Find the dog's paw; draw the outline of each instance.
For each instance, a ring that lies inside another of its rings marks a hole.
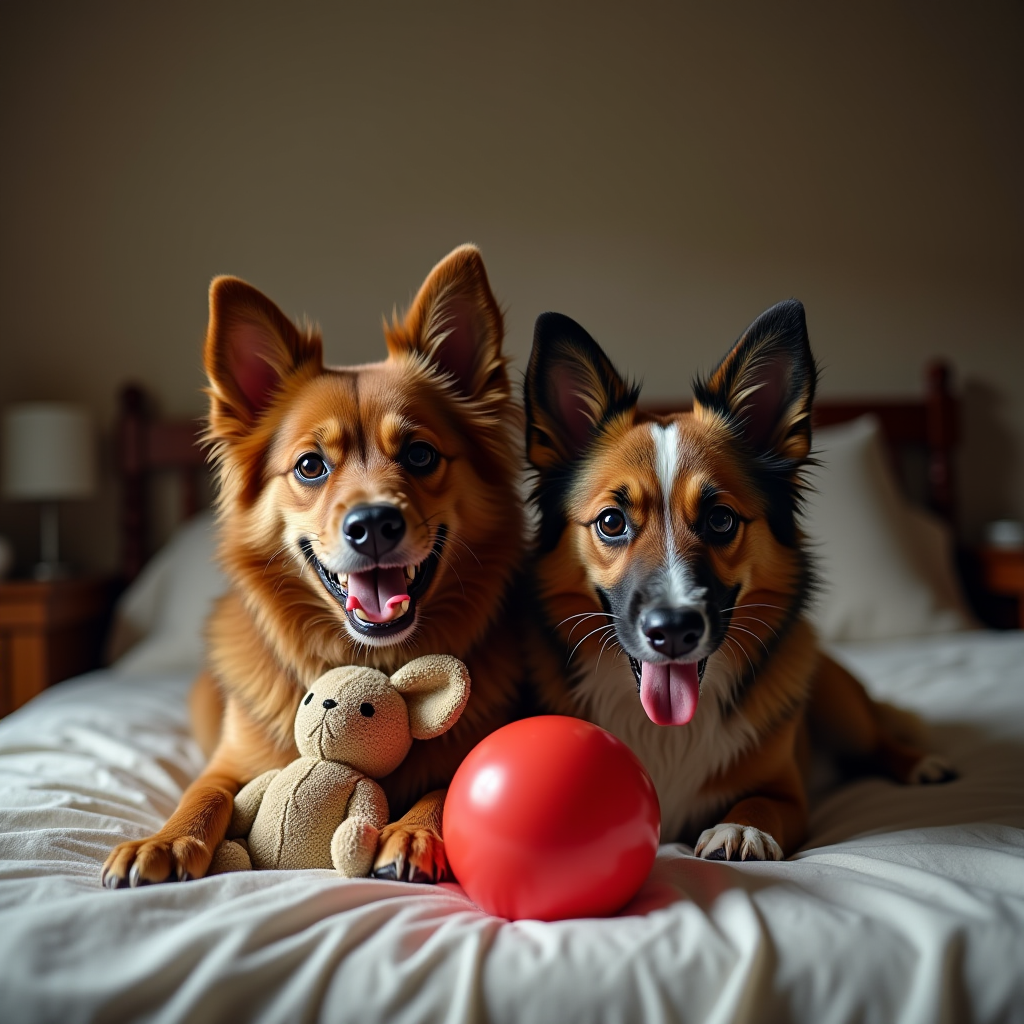
[[[708,860],[783,860],[783,851],[771,835],[756,828],[729,823],[721,823],[702,832],[695,847],[695,855]]]
[[[449,879],[449,871],[442,838],[432,829],[403,823],[400,821],[387,826],[382,830],[372,871],[373,877],[384,879],[422,883],[436,883]]]
[[[945,783],[956,779],[958,775],[955,769],[946,759],[939,755],[931,753],[924,756],[914,765],[907,780],[909,785],[925,785]]]
[[[207,844],[192,836],[166,837],[159,834],[148,839],[121,843],[108,856],[101,873],[101,884],[110,889],[139,886],[170,881],[183,881],[204,876],[210,864],[213,855]]]

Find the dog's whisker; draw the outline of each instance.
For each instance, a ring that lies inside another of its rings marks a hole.
[[[609,628],[608,624],[596,628],[582,638],[573,649],[567,660],[567,664],[571,663],[572,659],[582,643],[584,643],[591,636],[604,630]]]
[[[438,552],[438,557],[451,571],[458,581],[462,590],[463,596],[465,596],[465,588],[462,580],[458,572],[443,552]]]
[[[731,637],[727,634],[724,638],[725,641],[731,645],[737,647],[747,660],[750,667],[752,677],[757,673],[749,654],[743,646],[736,638]]]
[[[736,616],[732,616],[732,620],[751,621],[758,623],[770,631],[778,638],[779,636],[778,632],[768,623],[766,621],[755,616]]]
[[[613,626],[612,628],[612,632],[605,640],[598,655],[597,667],[599,668],[605,650],[609,643],[615,643],[619,648],[619,653],[621,653],[621,645],[619,642]]]
[[[448,539],[463,546],[469,553],[481,568],[483,567],[476,553],[473,549],[471,545],[462,538],[452,531],[450,531],[448,535]]]
[[[761,645],[765,651],[766,654],[770,655],[770,651],[759,636],[751,630],[733,623],[730,628],[735,628],[754,637]]]
[[[566,617],[556,624],[556,628],[574,619],[586,618],[586,617],[602,615],[614,619],[619,620],[621,617],[612,613],[601,611],[588,611],[574,614]]]
[[[734,606],[720,609],[722,613],[738,610],[753,608],[767,608],[782,611],[787,610],[782,606],[773,604],[761,603],[741,603]]]
[[[608,614],[606,613],[588,613],[573,624],[568,633],[566,639],[570,641],[573,633],[577,627],[587,622],[589,618],[605,616]],[[617,616],[613,618],[618,618]]]
[[[607,644],[615,640],[614,626],[606,626],[603,636],[603,641],[598,655],[597,666],[599,668],[603,653]]]

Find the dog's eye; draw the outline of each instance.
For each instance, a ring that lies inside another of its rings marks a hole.
[[[595,523],[598,534],[602,539],[615,541],[626,535],[626,520],[624,515],[619,509],[612,507],[603,510],[599,515]]]
[[[438,457],[438,452],[433,446],[424,441],[414,441],[406,448],[403,459],[405,466],[412,472],[418,474],[426,474],[434,470]]]
[[[329,470],[323,458],[315,452],[307,452],[300,456],[295,466],[294,472],[299,480],[306,483],[319,482],[327,477]]]
[[[314,693],[310,692],[307,696],[303,702],[304,705],[308,705],[314,697]]]
[[[716,505],[710,511],[707,518],[707,525],[712,532],[720,537],[725,537],[733,533],[738,522],[738,518],[733,510],[724,505]]]

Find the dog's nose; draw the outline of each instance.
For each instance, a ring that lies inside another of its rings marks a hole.
[[[326,709],[331,709],[337,706],[337,702],[335,700],[328,698],[323,701],[322,706]]]
[[[344,518],[342,525],[342,532],[349,546],[359,553],[376,560],[395,548],[404,536],[406,525],[402,512],[394,505],[383,503],[380,504],[362,505],[351,509]]]
[[[691,608],[655,608],[645,613],[642,617],[640,625],[649,645],[656,652],[670,658],[677,658],[689,653],[696,648],[704,634],[706,626],[704,616],[698,611]]]

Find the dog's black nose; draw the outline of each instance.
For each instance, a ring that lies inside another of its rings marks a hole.
[[[379,504],[357,506],[348,512],[342,523],[342,532],[349,546],[361,554],[377,560],[396,547],[403,537],[406,529],[406,523],[401,511],[393,505],[383,503]]]
[[[695,649],[703,636],[706,626],[704,616],[694,609],[656,608],[645,613],[640,621],[641,629],[652,649],[658,653],[670,658],[676,658],[689,653]]]
[[[323,707],[328,710],[336,707],[338,703],[334,700],[329,698],[323,701]]]

